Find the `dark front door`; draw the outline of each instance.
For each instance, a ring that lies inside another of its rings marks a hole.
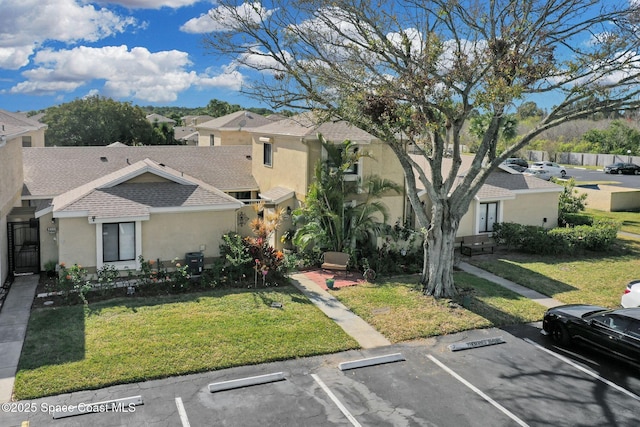
[[[32,273],[39,273],[40,268],[39,223],[38,219],[33,219],[27,222],[8,222],[8,229],[9,263],[9,271],[15,274]]]

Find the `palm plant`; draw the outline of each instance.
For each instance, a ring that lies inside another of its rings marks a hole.
[[[379,199],[388,191],[400,192],[401,188],[396,183],[374,176],[365,177],[361,183],[345,182],[345,175],[358,163],[359,159],[370,155],[356,149],[356,144],[349,140],[337,145],[329,143],[320,135],[321,142],[327,153],[327,158],[317,164],[314,170],[314,181],[309,187],[304,206],[294,212],[294,220],[299,226],[292,242],[304,250],[312,245],[322,250],[342,251],[347,247],[354,249],[358,242],[370,241],[379,234],[388,218],[387,207]],[[358,191],[358,185],[360,185],[362,191]],[[358,193],[364,193],[364,198]]]

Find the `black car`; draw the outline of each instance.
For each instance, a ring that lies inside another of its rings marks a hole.
[[[516,165],[521,166],[525,168],[529,167],[527,160],[520,158],[508,158],[504,160],[503,164],[510,166],[511,165]]]
[[[565,305],[549,309],[544,315],[543,324],[544,333],[560,344],[566,345],[577,343],[638,366],[640,361],[640,308],[626,308],[611,310],[599,306],[574,304],[572,305]]]
[[[640,166],[632,163],[624,163],[620,162],[614,164],[608,165],[604,167],[604,172],[612,174],[633,174],[637,175],[640,174]]]

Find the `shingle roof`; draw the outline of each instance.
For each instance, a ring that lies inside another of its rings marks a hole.
[[[368,143],[376,139],[375,137],[365,131],[354,126],[344,121],[336,121],[324,122],[319,124],[313,113],[309,112],[268,124],[251,130],[251,132],[255,134],[280,135],[316,139],[318,133],[322,134],[325,139],[332,142],[342,142],[346,140],[350,140],[356,142],[364,142]]]
[[[223,204],[227,205],[233,202],[220,194],[195,185],[184,185],[172,182],[159,182],[155,183],[126,183],[110,188],[96,189],[60,210],[55,212],[87,211],[88,216],[94,216],[98,218],[135,217],[148,215],[153,208],[186,207],[196,207],[213,206]]]
[[[24,180],[23,196],[34,198],[53,197],[114,172],[143,159],[147,158],[189,175],[223,191],[241,191],[258,190],[257,184],[251,173],[251,146],[230,146],[208,147],[184,146],[157,146],[153,147],[63,147],[23,148]]]
[[[80,186],[55,197],[52,202],[54,213],[74,212],[99,218],[130,217],[148,216],[152,208],[192,208],[213,209],[217,206],[226,207],[239,207],[243,204],[206,183],[148,159],[144,159]],[[128,182],[129,180],[146,173],[151,173],[167,180],[158,182]]]
[[[197,128],[217,130],[238,130],[258,127],[271,122],[272,121],[259,114],[247,111],[239,111],[196,125]]]
[[[0,110],[0,135],[11,136],[48,127],[47,125],[27,117],[23,114],[9,112],[4,110]]]

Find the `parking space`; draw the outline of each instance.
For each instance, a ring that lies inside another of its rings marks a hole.
[[[0,425],[19,426],[26,420],[30,426],[122,425],[185,426],[211,425],[222,426],[367,426],[371,425],[470,426],[484,425],[499,426],[565,426],[636,425],[640,402],[640,380],[637,372],[595,355],[570,352],[555,348],[533,327],[522,326],[509,331],[493,329],[475,331],[369,350],[355,351],[186,376],[41,399],[30,403],[37,405],[59,405],[107,401],[139,395],[144,403],[129,411],[93,413],[57,419],[40,411],[28,414],[0,414]],[[370,358],[391,362],[372,365],[341,370],[340,364]],[[236,385],[233,381],[260,378],[257,385],[238,383],[238,387],[209,387],[221,383]],[[470,343],[468,350],[451,351],[450,344]]]

